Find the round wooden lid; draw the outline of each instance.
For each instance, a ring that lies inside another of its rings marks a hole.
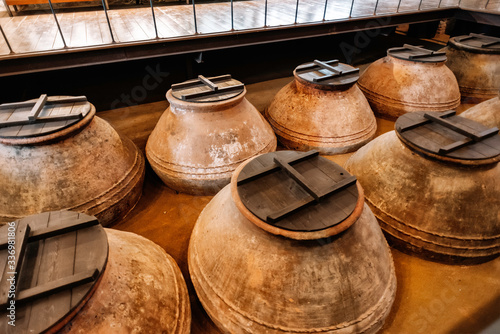
[[[242,213],[258,226],[271,233],[281,235],[295,239],[315,239],[324,238],[341,232],[353,224],[360,216],[364,201],[362,191],[357,185],[356,177],[352,176],[340,166],[329,160],[319,156],[317,151],[304,152],[288,151],[279,151],[259,156],[248,162],[234,173],[232,184],[234,188],[233,199]]]
[[[0,318],[0,332],[9,333],[8,328],[14,328],[19,333],[55,332],[72,318],[90,297],[95,290],[107,263],[108,245],[106,233],[95,217],[69,211],[54,211],[31,216],[0,226],[0,268],[3,272],[3,277],[0,283],[0,309],[8,315],[14,314],[15,318],[4,315]],[[15,328],[8,323],[14,319]],[[15,311],[10,312],[9,307]]]
[[[466,50],[467,51],[475,53],[481,53],[500,54],[500,38],[484,35],[471,33],[470,35],[458,36],[454,37],[450,39],[449,44],[457,48]]]
[[[416,62],[428,63],[432,63],[445,62],[447,58],[445,52],[429,50],[424,48],[407,44],[404,44],[403,47],[397,47],[388,49],[387,54],[395,58],[405,60]]]
[[[230,99],[239,95],[244,91],[244,85],[239,81],[231,78],[231,75],[226,75],[215,77],[206,78],[206,77],[200,75],[197,79],[191,80],[181,83],[172,85],[171,87],[173,96],[178,99],[184,101],[198,103],[206,103],[222,101]]]
[[[396,133],[403,143],[420,153],[435,159],[467,165],[480,165],[492,163],[500,161],[500,139],[498,128],[488,128],[479,123],[460,116],[457,116],[453,110],[445,112],[412,112],[399,117],[395,124]]]
[[[8,103],[0,105],[0,138],[21,138],[40,137],[60,131],[69,127],[81,121],[91,111],[91,105],[87,100],[85,96],[71,97],[49,97],[43,93],[40,98],[22,102],[12,103]]]
[[[307,82],[315,85],[319,88],[333,88],[338,89],[343,88],[347,88],[355,84],[359,78],[359,69],[342,63],[337,60],[324,61],[314,60],[313,62],[302,64],[295,68],[294,73],[295,76]]]

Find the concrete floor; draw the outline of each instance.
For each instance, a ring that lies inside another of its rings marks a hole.
[[[398,288],[395,303],[381,333],[482,333],[489,327],[488,333],[500,333],[498,327],[491,327],[500,317],[500,258],[480,265],[468,266],[459,266],[445,265],[427,261],[392,250],[398,282]],[[192,303],[192,333],[219,333],[201,307],[189,278],[187,260],[187,252],[190,235],[199,213],[210,200],[211,196],[192,196],[175,192],[164,185],[148,165],[142,199],[134,209],[124,220],[112,227],[117,229],[137,233],[157,243],[176,259],[186,279]],[[128,136],[143,150],[149,134],[168,105],[167,101],[102,112],[98,115],[107,120],[119,131]],[[247,86],[247,98],[259,111],[263,111],[277,91],[292,79],[288,77],[254,84]],[[394,123],[378,119],[378,135],[393,130]],[[340,164],[344,164],[351,154],[328,157]],[[460,112],[470,106],[460,106]]]

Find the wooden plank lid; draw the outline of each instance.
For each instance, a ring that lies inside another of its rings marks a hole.
[[[416,112],[408,113],[398,118],[395,124],[396,133],[401,140],[409,147],[429,157],[445,161],[468,165],[480,165],[492,163],[500,161],[500,139],[498,128],[488,128],[479,123],[460,116],[456,115],[455,111],[451,110],[446,112]]]
[[[387,53],[388,55],[398,59],[407,60],[416,62],[431,63],[435,63],[442,62],[446,61],[446,52],[428,50],[419,46],[415,46],[407,44],[404,44],[403,47],[397,47],[388,49]]]
[[[81,121],[91,111],[91,105],[87,100],[85,96],[69,97],[48,97],[45,93],[37,99],[21,102],[0,104],[0,138],[24,138],[39,137],[60,131],[73,125]]]
[[[90,297],[95,290],[107,263],[108,245],[106,233],[95,217],[69,211],[54,211],[31,216],[0,226],[0,268],[3,272],[0,288],[0,333],[27,333],[54,332],[71,319]]]
[[[481,53],[500,54],[500,38],[480,34],[470,33],[472,34],[461,36],[457,36],[450,39],[449,44],[457,48],[476,53]]]
[[[266,154],[253,159],[237,170],[233,177],[232,184],[237,194],[233,193],[233,198],[244,215],[260,227],[269,232],[296,239],[317,239],[327,237],[338,233],[346,229],[354,223],[361,213],[364,200],[361,189],[357,186],[356,177],[351,175],[345,170],[330,160],[319,156],[317,151],[304,152],[288,151],[279,151]]]
[[[347,88],[355,84],[359,78],[359,68],[355,68],[346,64],[341,63],[337,60],[322,61],[314,60],[313,62],[302,64],[295,68],[294,73],[295,76],[307,82],[315,85],[319,88],[325,88],[334,89]]]
[[[216,102],[230,99],[239,95],[244,91],[244,85],[239,81],[232,78],[231,75],[226,75],[207,78],[201,75],[199,75],[197,79],[191,80],[181,83],[172,85],[171,87],[173,96],[178,99],[189,102],[201,103]]]

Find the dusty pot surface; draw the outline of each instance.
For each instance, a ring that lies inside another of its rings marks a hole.
[[[500,171],[498,149],[499,136],[488,137],[485,141],[452,151],[446,156],[423,150],[419,145],[426,140],[430,144],[429,138],[440,140],[453,133],[448,131],[427,133],[427,130],[435,130],[440,126],[428,122],[425,126],[402,132],[389,132],[377,138],[356,152],[346,163],[346,169],[357,176],[365,191],[366,199],[387,235],[394,245],[406,251],[428,259],[454,263],[474,263],[486,261],[500,254]],[[407,139],[418,133],[420,141],[417,145]],[[480,132],[480,124],[468,120],[467,124],[475,127]],[[492,154],[481,158],[475,149]]]
[[[373,138],[376,130],[376,120],[366,99],[355,83],[359,76],[359,71],[350,66],[333,61],[325,62],[316,61],[298,66],[294,71],[295,80],[284,87],[278,92],[265,112],[266,116],[281,142],[288,148],[304,151],[312,149],[318,150],[322,154],[336,154],[349,152],[355,150]]]
[[[499,96],[491,99],[483,102],[467,110],[459,115],[480,123],[488,127],[500,127],[500,100]]]
[[[0,128],[0,222],[7,222],[35,213],[65,209],[96,215],[105,226],[122,217],[134,207],[141,195],[144,176],[144,158],[136,146],[127,138],[120,136],[107,122],[96,116],[94,106],[87,102],[69,102],[55,104],[64,97],[47,98],[46,104],[41,110],[40,117],[57,117],[71,109],[71,114],[77,109],[83,112],[81,117],[66,126],[64,121]],[[28,108],[14,108],[0,110],[0,120],[6,121],[11,113],[15,119],[27,119],[31,109],[38,100],[33,100]]]
[[[16,239],[15,248],[19,257],[15,259],[18,264],[16,280],[17,286],[16,297],[8,300],[11,305],[13,300],[16,306],[15,327],[9,325],[5,316],[0,322],[0,330],[5,334],[18,333],[162,333],[182,334],[190,332],[190,307],[187,289],[180,270],[173,259],[161,248],[150,241],[135,234],[103,228],[95,217],[71,211],[53,211],[27,217],[0,227],[1,236],[6,240],[13,229]],[[8,248],[0,249],[0,262],[6,265]],[[1,283],[2,294],[7,286]]]
[[[314,172],[308,167],[315,166],[326,172],[331,171],[328,166],[322,165],[319,157],[300,161],[290,161],[298,158],[282,150],[278,155],[268,154],[257,158],[236,170],[231,183],[215,196],[200,215],[191,237],[188,257],[190,274],[198,296],[207,312],[223,333],[374,333],[381,328],[395,298],[396,280],[390,251],[375,218],[363,200],[362,190],[356,183],[330,196],[337,197],[332,203],[350,203],[342,210],[324,202],[303,208],[275,223],[270,223],[260,219],[250,211],[253,196],[251,190],[257,183],[242,181],[241,173],[246,173],[244,179],[250,176],[254,167],[268,170],[269,161],[261,160],[264,156],[280,157],[309,181],[320,193],[331,185],[332,179],[328,181],[308,178]],[[297,188],[288,180],[277,187],[282,190],[289,186],[292,192],[283,192],[283,197],[270,198],[261,208],[263,212],[281,203],[285,207],[293,204],[286,201]],[[339,167],[331,176],[342,182],[350,178],[346,171]],[[257,198],[270,196],[273,186],[254,194]],[[260,182],[263,187],[273,176],[265,173]],[[277,171],[276,178],[281,180],[285,176],[282,171]],[[298,197],[306,201],[311,199],[298,191]],[[355,193],[358,197],[351,202],[348,198]],[[325,210],[320,218],[315,210]],[[318,229],[316,225],[326,224]]]
[[[372,63],[361,76],[358,82],[359,87],[362,90],[376,115],[387,119],[394,120],[405,113],[419,111],[444,111],[457,108],[460,103],[460,93],[455,76],[445,64],[446,57],[440,53],[407,45],[403,47],[389,49],[387,56]]]
[[[199,89],[204,85],[199,81],[194,80],[194,88],[173,88],[166,93],[170,105],[161,117],[147,142],[146,155],[153,169],[166,185],[181,192],[199,195],[212,195],[216,193],[230,181],[231,174],[242,161],[259,154],[276,150],[276,138],[270,126],[251,103],[245,98],[246,90],[242,85],[239,90],[214,96],[210,95],[185,101],[180,98],[187,91]],[[215,78],[210,78],[222,88],[242,84],[230,78],[222,82]]]
[[[451,38],[446,49],[447,59],[446,64],[456,76],[459,85],[462,98],[471,98],[479,102],[496,97],[500,86],[500,44],[496,43],[499,39],[495,37],[473,34],[467,36],[459,36]]]

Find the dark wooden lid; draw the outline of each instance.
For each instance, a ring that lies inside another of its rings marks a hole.
[[[7,103],[0,105],[0,138],[23,138],[43,136],[65,129],[78,122],[86,116],[91,109],[91,105],[87,100],[85,96],[71,97],[49,97],[44,93],[39,99],[15,103]]]
[[[465,164],[487,164],[500,160],[500,139],[498,127],[489,129],[479,123],[460,116],[457,116],[453,110],[445,112],[412,112],[399,117],[395,124],[396,131],[400,139],[411,148],[415,149],[424,154],[437,159]]]
[[[200,103],[215,102],[226,100],[237,96],[244,91],[244,85],[239,81],[231,78],[231,75],[226,75],[215,77],[206,78],[203,76],[199,75],[197,79],[191,80],[181,83],[172,85],[172,95],[176,98],[183,101]]]
[[[446,52],[434,51],[430,50],[417,46],[410,45],[408,44],[404,44],[403,47],[397,47],[388,49],[387,54],[395,58],[417,62],[430,63],[435,63],[442,62],[446,61]]]
[[[355,68],[346,64],[341,63],[337,60],[324,61],[314,60],[313,62],[300,65],[294,70],[294,74],[305,81],[316,85],[335,88],[349,87],[356,83],[359,78],[359,68]]]
[[[108,245],[106,233],[95,217],[69,211],[54,211],[27,217],[0,227],[0,268],[4,272],[0,284],[0,332],[9,334],[11,327],[8,323],[9,319],[6,314],[7,307],[15,301],[15,333],[37,333],[56,328],[68,322],[85,303],[95,289],[107,263]],[[8,260],[9,252],[15,252],[14,262]],[[7,279],[12,277],[16,280],[13,287]]]
[[[461,36],[457,36],[450,39],[449,43],[454,46],[461,49],[476,53],[485,53],[500,54],[500,38],[479,34],[470,33],[472,34]]]
[[[237,189],[239,197],[242,203],[249,211],[263,222],[276,228],[298,232],[311,232],[325,230],[341,223],[352,214],[358,202],[360,196],[356,184],[356,177],[352,176],[345,170],[330,160],[319,156],[318,151],[311,151],[306,153],[293,151],[279,151],[260,156],[250,161],[242,168],[237,177]]]

